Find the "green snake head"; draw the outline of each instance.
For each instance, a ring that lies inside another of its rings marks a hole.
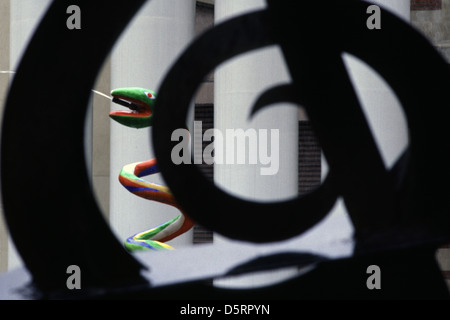
[[[119,88],[112,91],[111,95],[113,98],[113,102],[129,108],[129,111],[116,111],[110,112],[109,116],[114,120],[125,126],[136,128],[142,128],[152,126],[152,117],[156,95],[153,91],[146,89],[135,87],[129,87],[127,88]]]

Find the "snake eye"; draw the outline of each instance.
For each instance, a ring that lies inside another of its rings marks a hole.
[[[150,92],[144,92],[146,96],[150,99],[155,99],[155,95]]]

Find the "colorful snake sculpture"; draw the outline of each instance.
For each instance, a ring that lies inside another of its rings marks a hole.
[[[147,250],[157,250],[174,249],[169,245],[164,243],[188,231],[194,224],[192,220],[184,213],[182,209],[177,203],[167,187],[146,181],[141,178],[159,172],[155,158],[151,160],[129,164],[124,166],[119,175],[119,181],[127,190],[136,195],[146,199],[155,201],[170,205],[180,210],[181,214],[173,219],[154,228],[136,234],[127,238],[124,243],[125,247],[128,251]],[[131,87],[133,88],[122,88],[116,89],[111,92],[113,102],[129,108],[129,111],[114,111],[109,114],[112,119],[127,127],[138,128],[144,128],[152,125],[152,117],[156,95],[153,91],[141,88]]]

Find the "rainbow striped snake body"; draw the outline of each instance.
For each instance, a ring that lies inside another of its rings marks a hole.
[[[154,228],[136,234],[127,238],[124,243],[126,249],[130,251],[145,250],[157,250],[174,249],[169,245],[164,243],[188,231],[194,224],[192,220],[184,214],[183,210],[177,203],[167,187],[146,181],[142,178],[159,172],[156,159],[152,159],[147,161],[132,163],[124,166],[119,175],[119,181],[127,190],[136,195],[146,199],[159,202],[173,206],[180,210],[181,214],[174,218]],[[133,87],[116,89],[111,92],[113,102],[127,107],[131,111],[114,111],[110,113],[110,117],[116,121],[126,126],[136,128],[144,128],[152,125],[152,116],[154,104],[156,96],[154,92],[146,89]]]

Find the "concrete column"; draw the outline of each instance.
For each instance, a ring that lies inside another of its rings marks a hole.
[[[274,46],[246,53],[226,62],[217,68],[215,74],[215,128],[220,130],[224,137],[224,145],[223,164],[215,164],[214,180],[217,184],[231,193],[253,200],[270,201],[290,198],[297,196],[297,159],[298,109],[292,104],[278,104],[257,113],[252,119],[248,120],[250,109],[258,96],[265,91],[277,85],[291,82],[280,49]],[[256,140],[253,136],[246,141],[246,152],[252,150],[256,151],[257,164],[251,164],[250,155],[246,153],[245,164],[237,164],[237,155],[236,140],[234,163],[229,162],[231,149],[226,148],[230,141],[226,139],[227,130],[242,129],[248,133],[252,130],[256,130]],[[233,16],[266,7],[264,0],[233,1],[217,0],[215,6],[215,18],[216,24]],[[259,135],[258,129],[267,129],[267,145],[269,156],[273,152],[273,160],[270,164],[264,164],[260,151],[260,143],[266,138]],[[261,169],[273,168],[265,173]],[[274,135],[276,129],[279,136]],[[271,138],[276,142],[272,145]],[[255,146],[252,142],[259,144]]]
[[[9,50],[9,53],[4,52],[9,58],[9,64],[1,64],[4,66],[1,70],[8,70],[15,71],[34,31],[51,2],[48,0],[16,0],[12,1],[2,1],[0,8],[10,12],[1,11],[1,20],[5,19],[5,23],[9,23],[9,27],[2,22],[2,30],[9,32],[9,36],[2,34],[2,55],[4,50]],[[6,240],[2,235],[0,242],[0,260],[7,261],[7,269],[10,270],[19,266],[22,264],[21,260],[17,252],[11,239]],[[0,269],[4,269],[5,265],[2,261]],[[39,82],[39,75],[33,75],[38,80]],[[6,39],[10,43],[3,43]],[[12,81],[13,74],[10,75]],[[2,79],[3,84],[6,80]],[[7,76],[4,73],[2,77]],[[7,240],[8,244],[4,245]]]
[[[165,75],[177,57],[190,42],[194,35],[195,9],[195,0],[153,0],[147,2],[124,32],[113,50],[111,58],[111,89],[122,87],[142,87],[157,91]],[[154,227],[169,220],[179,214],[178,210],[170,206],[140,198],[127,191],[119,182],[117,178],[122,167],[127,164],[148,160],[155,157],[151,144],[151,139],[149,135],[150,128],[140,129],[135,129],[123,126],[111,120],[110,197],[110,220],[112,229],[121,241],[134,234]],[[192,243],[192,234],[189,232],[169,242],[173,247],[178,248]],[[160,174],[145,178],[152,182],[165,185]],[[121,110],[121,106],[112,103],[111,110]]]
[[[215,128],[221,131],[224,137],[223,164],[215,164],[214,171],[214,181],[219,187],[236,196],[255,201],[274,201],[285,200],[297,196],[298,184],[298,129],[299,111],[297,107],[291,104],[278,104],[263,110],[256,114],[252,119],[248,120],[251,108],[259,95],[268,89],[278,85],[291,82],[281,51],[278,47],[273,46],[244,54],[228,61],[215,70],[215,110],[214,114]],[[215,23],[217,24],[234,16],[264,8],[266,4],[264,0],[231,1],[227,0],[215,0]],[[246,153],[245,164],[237,164],[236,154],[240,147],[235,148],[234,163],[230,162],[230,139],[227,139],[227,130],[232,130],[236,133],[236,128],[250,134],[245,146],[245,152],[256,152],[257,164],[250,163],[250,155]],[[236,280],[224,280],[216,281],[214,285],[227,286],[255,286],[281,279],[296,273],[296,271],[289,270],[285,272],[277,272],[240,278]],[[272,157],[270,165],[264,164],[261,155],[261,147],[263,143],[268,149],[268,154]],[[225,242],[230,241],[219,235],[215,235],[214,242]],[[267,137],[260,134],[260,129],[267,130]],[[262,170],[269,167],[273,168],[264,175]],[[250,135],[251,131],[257,135]]]

